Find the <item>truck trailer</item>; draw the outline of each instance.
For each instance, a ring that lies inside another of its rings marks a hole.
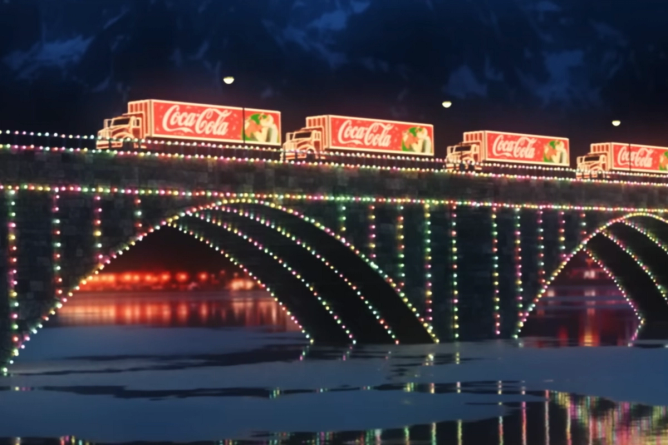
[[[494,163],[525,164],[568,167],[570,160],[569,138],[543,136],[491,131],[472,131],[463,133],[463,141],[456,145],[447,147],[446,160],[446,169],[452,170],[464,167],[481,170],[484,164]]]
[[[128,113],[104,121],[104,127],[98,133],[97,147],[101,149],[108,148],[147,148],[141,141],[147,139],[192,141],[281,146],[281,115],[278,111],[189,103],[150,99],[128,102]]]
[[[433,156],[434,152],[434,134],[433,125],[373,119],[359,118],[330,115],[306,117],[306,126],[294,132],[287,133],[282,156],[284,160],[297,160],[304,159],[313,160],[322,158],[326,152],[347,151],[382,154],[387,153],[398,155]]]
[[[590,144],[590,153],[577,158],[577,176],[584,178],[595,178],[608,176],[615,172],[624,172],[664,174],[668,173],[668,148],[622,143],[607,142]]]

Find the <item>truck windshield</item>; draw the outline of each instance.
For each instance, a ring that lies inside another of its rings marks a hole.
[[[119,118],[117,119],[113,119],[111,123],[111,126],[122,126],[127,125],[130,123],[130,119],[128,118]]]
[[[459,146],[455,147],[454,152],[463,152],[470,151],[472,148],[473,147],[469,145],[465,145],[463,146]]]
[[[312,133],[310,132],[296,132],[293,137],[301,139],[302,138],[310,138]]]
[[[589,156],[585,156],[584,161],[587,162],[595,162],[600,160],[602,156],[598,155],[591,155]]]

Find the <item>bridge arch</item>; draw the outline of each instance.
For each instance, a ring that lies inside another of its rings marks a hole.
[[[373,262],[346,240],[315,221],[291,209],[287,209],[275,204],[252,200],[241,200],[220,206],[216,206],[207,211],[211,215],[215,213],[247,228],[250,224],[259,236],[266,235],[267,228],[280,234],[309,256],[309,260],[323,263],[338,274],[356,293],[365,303],[375,318],[372,322],[380,322],[385,328],[389,328],[393,338],[404,343],[420,343],[439,342],[431,327],[420,315],[404,294],[400,292],[390,278]],[[274,240],[277,248],[284,247],[285,241]]]
[[[313,263],[323,264],[348,287],[355,291],[355,297],[358,301],[361,293],[365,298],[363,323],[356,319],[358,326],[367,322],[367,327],[375,326],[383,328],[377,331],[386,337],[377,336],[375,342],[429,343],[438,341],[431,328],[420,316],[404,295],[396,291],[394,283],[381,271],[379,267],[359,252],[346,240],[335,235],[332,231],[306,216],[272,202],[246,199],[222,199],[214,202],[194,206],[178,211],[151,227],[144,230],[102,256],[91,272],[79,280],[80,284],[103,270],[105,266],[146,237],[165,226],[176,227],[181,221],[204,223],[214,215],[232,215],[227,223],[243,220],[246,226],[250,221],[255,221],[254,235],[262,235],[261,245],[269,241],[277,247],[276,238],[256,230],[260,226],[277,228],[281,224],[289,224],[291,232],[283,229],[283,246],[293,250],[302,250],[310,255]],[[56,314],[59,308],[79,290],[79,284],[56,297],[38,320],[30,320],[27,329],[12,335],[12,352],[15,357],[34,333],[43,327],[43,323]],[[285,300],[281,302],[303,326],[310,338],[318,341],[318,336],[303,321],[311,316],[308,311],[303,311],[305,315],[297,314]],[[267,287],[267,280],[259,278],[258,267],[248,267],[247,261],[237,258],[238,251],[227,254],[248,269],[257,280]],[[295,277],[300,273],[280,266],[288,272],[285,276]],[[311,246],[326,240],[323,248],[318,251]],[[330,314],[337,325],[341,325],[341,319],[336,315]],[[295,238],[294,233],[307,234],[301,239]],[[302,286],[312,293],[311,289],[302,282]],[[227,232],[234,233],[232,224]],[[272,292],[277,296],[276,289],[272,286]],[[235,238],[244,237],[236,233]]]
[[[649,212],[635,212],[609,221],[598,228],[588,236],[570,253],[563,260],[541,288],[535,298],[525,306],[515,330],[514,338],[518,338],[527,319],[536,307],[537,302],[543,297],[549,287],[575,255],[583,251],[593,258],[613,279],[642,322],[668,322],[668,271],[665,267],[668,261],[668,221],[660,216]]]

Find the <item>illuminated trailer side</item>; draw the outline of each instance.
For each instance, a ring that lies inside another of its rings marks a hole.
[[[321,159],[329,152],[352,152],[370,154],[386,154],[400,156],[411,156],[434,157],[434,130],[432,124],[425,124],[384,120],[327,115],[306,117],[306,126],[294,132],[286,133],[286,140],[283,146],[283,158],[287,160],[312,159]]]
[[[494,163],[511,166],[516,165],[528,165],[550,167],[563,167],[568,168],[570,164],[570,144],[568,138],[492,131],[473,131],[464,133],[462,142],[456,145],[448,147],[445,161],[447,170],[458,169],[462,167],[479,170]]]
[[[264,145],[280,147],[281,143],[281,115],[279,111],[200,104],[151,99],[128,102],[128,113],[104,121],[104,126],[98,133],[97,147],[101,149],[110,148],[146,148],[146,144],[138,141],[145,141],[149,139],[174,142],[185,141],[190,142],[194,141],[215,143]]]
[[[668,147],[661,147],[610,142],[591,144],[589,154],[577,158],[577,171],[578,177],[587,178],[608,177],[615,173],[643,173],[653,175],[668,175]]]

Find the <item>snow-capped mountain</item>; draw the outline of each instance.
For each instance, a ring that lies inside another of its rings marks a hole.
[[[613,115],[628,123],[622,137],[645,137],[640,142],[661,143],[668,86],[667,36],[663,25],[668,15],[668,5],[661,1],[579,0],[41,0],[36,1],[0,0],[0,127],[95,133],[103,118],[122,112],[128,99],[159,98],[282,109],[285,128],[299,126],[310,113],[335,113],[434,122],[439,136],[454,142],[462,130],[489,128],[565,135],[584,140],[606,136],[612,131],[609,122]],[[456,104],[447,111],[439,106],[446,97]],[[228,74],[238,79],[229,87],[221,81]]]

